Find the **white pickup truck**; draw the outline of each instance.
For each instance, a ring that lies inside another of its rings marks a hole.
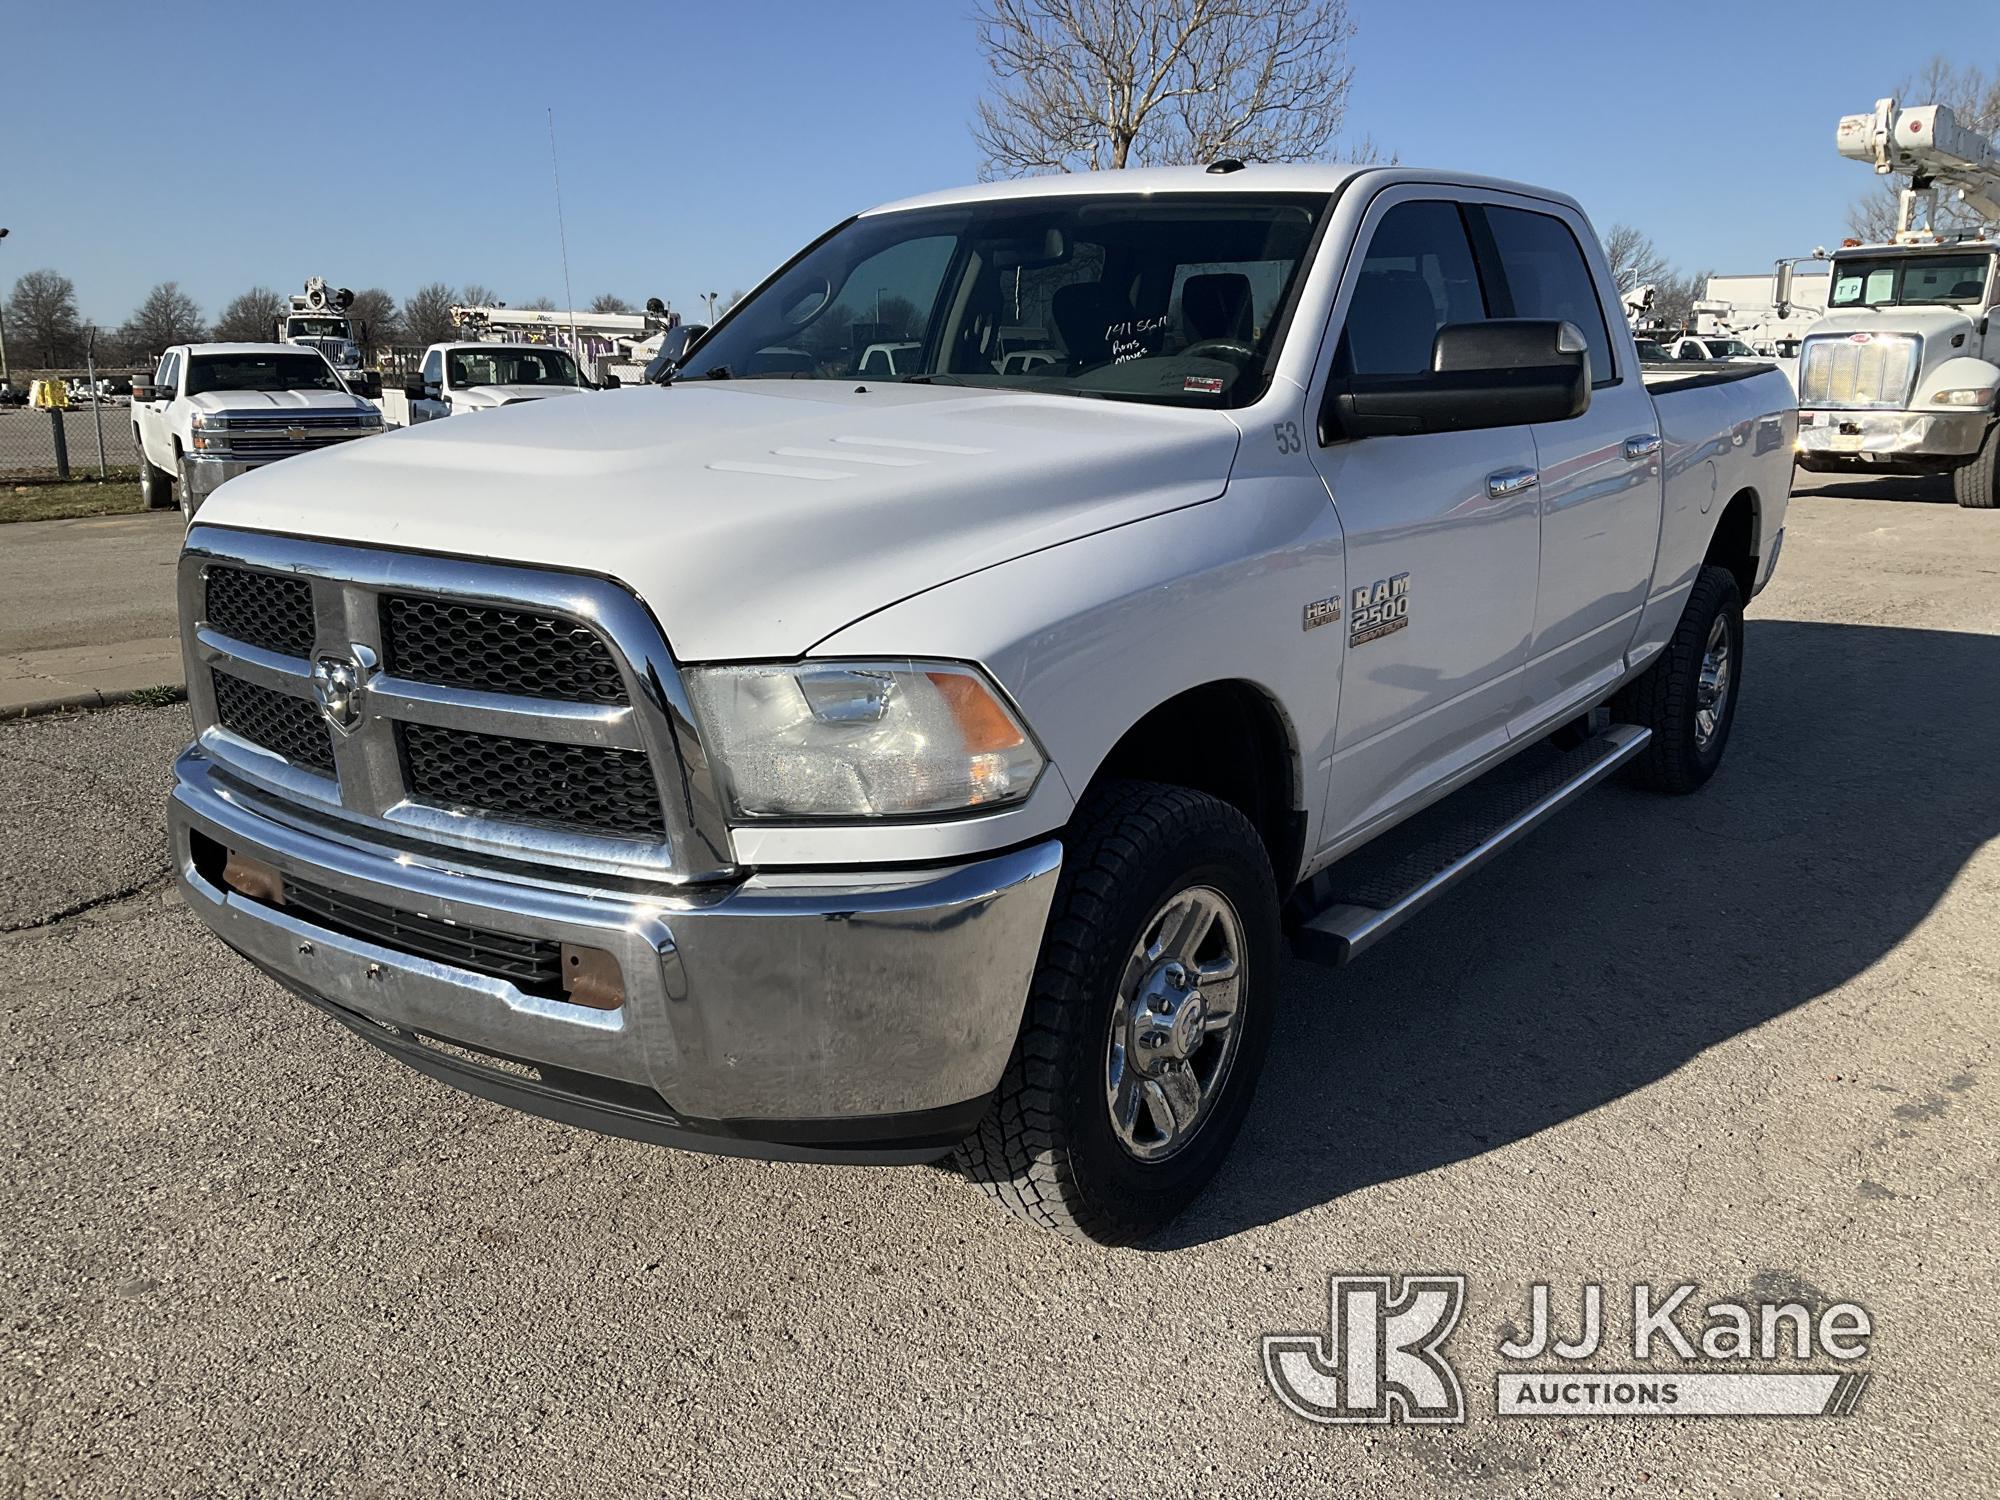
[[[1723,758],[1743,681],[1743,608],[1778,560],[1797,419],[1785,379],[1761,366],[1641,373],[1602,251],[1574,201],[1520,184],[1387,166],[1194,169],[1082,174],[940,193],[853,217],[794,258],[709,332],[670,384],[429,426],[228,488],[186,540],[180,599],[197,742],[178,760],[170,829],[187,903],[227,944],[372,1043],[463,1089],[598,1130],[697,1149],[821,1160],[958,1160],[995,1199],[1036,1224],[1108,1242],[1148,1233],[1184,1207],[1220,1165],[1245,1115],[1271,1033],[1284,950],[1341,963],[1614,769],[1671,794],[1699,789]],[[880,298],[908,301],[922,356],[889,380],[860,375]],[[1000,329],[1045,328],[1059,359],[1002,369]],[[1530,944],[1563,942],[1559,898]]]
[[[410,425],[468,412],[490,410],[553,396],[575,395],[589,388],[568,352],[542,344],[469,341],[429,345],[417,375],[404,386]]]
[[[178,495],[181,511],[191,518],[221,483],[275,460],[381,432],[383,419],[377,407],[350,391],[320,351],[286,343],[207,343],[173,346],[162,355],[151,382],[134,382],[131,409],[143,501],[150,508],[164,508]]]

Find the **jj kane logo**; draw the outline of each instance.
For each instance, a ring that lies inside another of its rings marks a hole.
[[[1559,1328],[1548,1283],[1531,1286],[1524,1334],[1511,1322],[1502,1329],[1494,1407],[1498,1416],[1843,1416],[1855,1411],[1871,1377],[1851,1365],[1869,1355],[1873,1326],[1867,1310],[1850,1301],[1812,1307],[1795,1298],[1698,1302],[1693,1282],[1662,1289],[1643,1282],[1630,1288],[1628,1344],[1618,1345],[1602,1284],[1583,1284],[1573,1324]],[[1456,1274],[1389,1276],[1331,1275],[1327,1332],[1271,1334],[1261,1340],[1265,1378],[1286,1408],[1315,1423],[1463,1423],[1467,1413],[1459,1377],[1444,1348],[1465,1309],[1466,1278]],[[1621,1361],[1629,1347],[1631,1368],[1599,1369],[1599,1355]],[[1751,1361],[1781,1368],[1751,1371],[1729,1366]],[[1831,1360],[1835,1368],[1799,1368]]]

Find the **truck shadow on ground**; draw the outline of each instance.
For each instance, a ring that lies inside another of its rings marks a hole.
[[[2000,636],[1751,619],[1746,646],[1747,681],[1726,764],[1705,790],[1688,798],[1663,798],[1620,788],[1593,793],[1343,971],[1287,962],[1271,1055],[1245,1132],[1214,1187],[1149,1248],[1177,1248],[1248,1230],[1365,1188],[1483,1154],[1592,1110],[1670,1074],[1699,1053],[1832,990],[1876,963],[1929,914],[1976,849],[2000,833],[1993,748],[2000,725],[2000,671]]]
[[[1800,470],[1795,473],[1795,497],[1889,501],[1911,504],[1956,505],[1951,477],[1944,475],[1885,474],[1878,477],[1813,474]]]

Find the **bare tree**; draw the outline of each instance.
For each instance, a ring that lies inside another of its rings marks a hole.
[[[384,289],[376,287],[357,291],[348,312],[356,327],[365,353],[400,342],[403,335],[400,312],[394,298]]]
[[[253,342],[270,340],[274,337],[277,321],[288,309],[287,300],[270,288],[257,286],[240,295],[227,304],[212,330],[213,337],[219,340]]]
[[[722,304],[722,310],[727,311],[742,301],[746,294],[744,290],[739,288],[731,292]]]
[[[504,305],[492,289],[482,284],[469,283],[464,286],[459,299],[463,305],[479,306]]]
[[[1694,320],[1694,302],[1705,298],[1707,285],[1713,273],[1705,271],[1684,275],[1664,267],[1661,275],[1655,278],[1656,293],[1648,315],[1661,324],[1674,327],[1691,326]]]
[[[1610,226],[1603,241],[1614,284],[1622,292],[1649,283],[1657,286],[1673,274],[1671,264],[1644,232],[1631,225],[1617,223]]]
[[[1934,56],[1915,79],[1905,78],[1891,94],[1901,105],[1942,104],[1949,106],[1962,125],[1988,136],[2000,133],[2000,65],[1991,70],[1970,63],[1955,67],[1944,55]],[[1910,180],[1899,173],[1883,177],[1877,190],[1854,201],[1849,210],[1848,223],[1850,234],[1868,244],[1892,240],[1897,225],[1900,191]],[[1979,229],[1981,219],[1948,194],[1939,193],[1936,228],[1946,233]]]
[[[605,293],[594,298],[589,306],[592,313],[627,314],[634,312],[632,305],[624,299],[610,293]]]
[[[402,320],[406,336],[413,344],[426,345],[451,339],[455,332],[450,313],[451,307],[460,301],[459,294],[447,284],[436,281],[423,287],[406,299],[402,308]]]
[[[527,310],[544,311],[557,311],[557,304],[550,298],[546,296],[539,296],[521,305]]]
[[[1322,156],[1339,133],[1352,74],[1347,47],[1355,31],[1345,0],[984,0],[977,34],[994,82],[972,125],[986,179],[1034,173],[1206,162],[1226,155],[1254,161],[1299,161]]]
[[[155,286],[121,328],[118,337],[128,355],[154,354],[171,345],[201,340],[205,335],[200,309],[193,299],[179,289],[177,282],[169,281]]]
[[[15,339],[14,360],[19,365],[43,368],[63,368],[80,361],[82,334],[73,281],[51,269],[42,269],[25,273],[14,284],[6,306],[7,332]]]

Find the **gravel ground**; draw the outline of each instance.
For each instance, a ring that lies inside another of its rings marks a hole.
[[[184,709],[0,726],[10,927],[105,898],[79,915],[0,938],[5,1214],[0,1219],[0,1495],[1332,1494],[1373,1496],[1983,1494],[2000,1488],[1991,1310],[2000,1135],[1992,997],[1999,983],[2000,522],[1882,483],[1817,487],[1796,502],[1781,578],[1751,612],[1745,697],[1726,769],[1691,800],[1600,791],[1346,972],[1288,969],[1273,1063],[1223,1183],[1154,1246],[1106,1253],[1026,1231],[939,1169],[820,1169],[700,1158],[582,1134],[455,1094],[381,1058],[228,955],[163,894],[157,800]],[[1700,1282],[1706,1294],[1861,1301],[1875,1317],[1871,1385],[1853,1416],[1820,1420],[1505,1421],[1492,1415],[1497,1343],[1522,1321],[1529,1283],[1603,1283],[1613,1306],[1635,1280]],[[1467,1311],[1450,1344],[1472,1411],[1462,1428],[1315,1428],[1286,1413],[1261,1381],[1260,1333],[1324,1328],[1329,1271],[1466,1273]]]

